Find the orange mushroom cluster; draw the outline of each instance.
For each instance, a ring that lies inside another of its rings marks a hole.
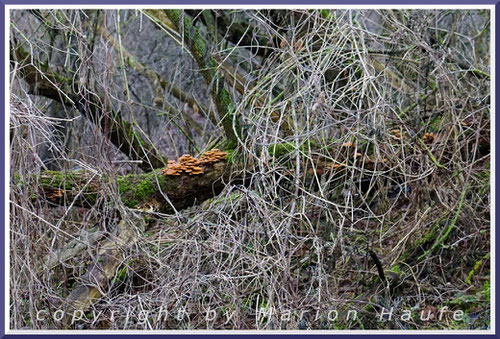
[[[433,143],[435,139],[435,135],[432,133],[425,133],[423,137],[422,136],[422,141],[427,144]]]
[[[56,189],[46,198],[53,200],[54,200],[63,196],[64,191],[60,189]]]
[[[199,159],[195,158],[188,154],[182,155],[177,161],[173,160],[168,161],[168,167],[162,170],[163,175],[168,176],[177,176],[183,174],[194,175],[203,174],[203,168],[200,166],[226,159],[227,152],[222,152],[218,149],[214,149],[204,153]]]
[[[200,160],[197,159],[188,154],[184,154],[179,158],[178,162],[173,160],[168,161],[168,166],[163,171],[163,175],[174,175],[178,176],[184,173],[191,175],[203,174],[203,169],[202,169]]]
[[[400,129],[394,129],[390,132],[392,133],[391,137],[397,140],[403,139],[402,138],[402,133]]]
[[[204,164],[209,163],[213,163],[218,161],[223,160],[226,158],[227,154],[226,152],[223,152],[216,148],[211,150],[204,153],[200,158],[201,163]]]

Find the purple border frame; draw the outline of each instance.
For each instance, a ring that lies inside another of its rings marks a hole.
[[[131,5],[200,5],[291,5],[348,5],[495,5],[495,15],[497,23],[500,18],[500,0],[477,0],[473,2],[469,0],[408,0],[404,1],[392,0],[381,0],[377,1],[363,0],[312,0],[308,1],[302,0],[216,0],[209,1],[197,0],[146,0],[142,1],[134,0],[50,0],[43,1],[31,0],[0,0],[0,16],[2,24],[0,30],[0,45],[5,47],[4,21],[5,15],[5,5]],[[17,338],[22,339],[34,337],[51,338],[55,334],[25,335],[6,335],[4,316],[5,294],[4,294],[5,263],[2,257],[0,261],[1,278],[0,283],[0,338]],[[1,184],[2,192],[8,189],[4,182],[6,157],[5,150],[5,120],[3,115],[1,122],[0,137],[1,147],[0,151],[4,161],[0,168]],[[409,332],[406,334],[389,335],[392,339],[403,339],[406,335],[433,337],[444,336],[475,337],[486,338],[498,337],[498,334],[491,335],[477,334],[434,334],[428,335]],[[226,331],[219,334],[168,334],[155,336],[165,336],[199,338],[209,336],[236,335]],[[359,334],[313,334],[313,336],[333,336],[355,338],[367,336],[380,336],[375,334],[363,334],[360,330]],[[2,47],[0,75],[2,81],[0,87],[4,87],[5,67],[5,51]],[[268,337],[275,334],[240,334],[248,338],[259,338],[264,336]],[[5,107],[5,100],[7,100],[8,88],[5,88],[0,100],[0,107]],[[3,229],[0,233],[0,248],[4,254],[5,233]],[[0,199],[2,206],[0,214],[0,221],[5,220],[4,195]],[[139,337],[148,334],[146,330],[143,334],[113,334],[130,337]],[[81,338],[89,334],[62,335],[58,337]],[[500,38],[500,25],[496,24],[495,36]],[[105,338],[111,334],[90,334],[92,336]],[[499,323],[500,316],[493,314],[497,327]],[[500,232],[497,232],[494,241],[500,241]],[[495,88],[500,88],[500,81],[496,78]],[[499,49],[497,44],[495,53],[498,62]],[[497,117],[494,128],[498,131],[499,122]],[[298,337],[306,336],[306,330],[303,334],[293,335]],[[496,262],[496,271],[498,271],[499,264]],[[494,165],[498,165],[498,159]],[[495,146],[499,143],[497,139]],[[281,334],[278,330],[276,334]]]
[[[80,5],[160,5],[177,5],[181,6],[186,5],[267,5],[271,6],[274,5],[372,5],[465,5],[496,5],[498,1],[490,0],[479,0],[472,2],[469,0],[409,0],[405,1],[391,0],[381,0],[377,1],[371,0],[313,0],[309,1],[299,0],[216,0],[212,1],[196,0],[174,0],[170,1],[166,0],[146,0],[142,2],[135,0],[107,0],[103,1],[95,0],[82,1],[76,0],[49,0],[45,1],[31,0],[1,0],[0,3],[3,5]]]

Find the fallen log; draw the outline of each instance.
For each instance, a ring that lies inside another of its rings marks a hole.
[[[232,165],[226,161],[218,160],[192,166],[188,161],[186,166],[181,162],[168,164],[175,166],[180,166],[180,172],[170,171],[168,167],[143,174],[133,174],[116,177],[116,185],[120,196],[125,206],[132,208],[143,208],[147,205],[153,207],[156,212],[169,213],[197,204],[218,194],[223,189],[225,181],[229,180],[232,170]],[[33,198],[37,198],[40,194],[48,200],[55,203],[71,202],[79,206],[94,206],[100,196],[103,185],[109,185],[110,177],[105,175],[100,175],[87,171],[80,170],[71,172],[45,171],[40,173],[39,181],[42,192],[33,192]],[[198,171],[190,171],[190,167],[195,167]]]

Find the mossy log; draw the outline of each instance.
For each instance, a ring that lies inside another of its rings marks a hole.
[[[185,173],[173,175],[165,175],[165,170],[159,169],[143,174],[132,174],[124,176],[110,176],[84,171],[65,172],[49,171],[42,172],[39,177],[39,186],[43,192],[33,192],[33,198],[37,198],[42,194],[48,200],[55,203],[71,202],[83,206],[94,206],[98,201],[104,187],[114,187],[110,180],[116,181],[116,187],[120,197],[126,207],[152,210],[163,213],[170,213],[188,207],[217,195],[228,181],[235,178],[234,172],[238,167],[229,160],[222,160],[201,165],[201,174]],[[339,151],[331,151],[338,155],[338,159],[314,157],[314,167],[308,162],[304,162],[304,175],[322,175],[328,172],[338,173],[339,178],[348,167],[352,169],[359,167],[360,176],[366,175],[371,176],[390,165],[390,161],[374,159],[370,156],[363,157],[353,155],[354,150],[341,145]],[[287,166],[289,157],[294,151],[307,152],[306,146],[297,148],[291,144],[278,144],[269,147],[268,152],[273,159]],[[285,170],[280,175],[292,175]],[[361,145],[358,150],[363,150]],[[229,158],[233,158],[234,153]]]
[[[192,175],[185,174],[170,176],[163,175],[162,170],[157,170],[144,174],[133,174],[116,177],[116,186],[123,202],[128,208],[143,208],[147,204],[156,211],[164,213],[172,213],[174,209],[179,210],[201,202],[219,193],[224,188],[224,181],[229,179],[232,169],[229,163],[222,161],[202,166],[204,173]],[[100,176],[94,173],[86,171],[63,172],[53,171],[45,171],[40,174],[39,181],[42,192],[38,193],[44,195],[46,199],[54,203],[71,202],[81,206],[92,206],[97,203],[102,191],[102,187],[109,185],[110,177],[105,175]],[[38,194],[33,192],[32,198],[37,198]]]

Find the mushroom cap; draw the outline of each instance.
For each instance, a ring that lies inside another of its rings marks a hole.
[[[216,162],[223,159],[227,156],[227,152],[223,152],[218,149],[214,149],[207,151],[202,155],[200,159],[201,163],[211,163]]]
[[[422,140],[425,142],[423,143],[430,143],[434,142],[435,138],[435,137],[434,133],[430,132],[432,133],[425,133],[423,137],[422,136]]]
[[[164,175],[174,175],[178,172],[172,169],[168,169],[168,170],[163,172]]]
[[[226,158],[227,153],[215,148],[206,152],[198,159],[188,154],[183,154],[177,161],[173,160],[168,160],[167,168],[163,169],[163,175],[181,175],[181,173],[186,173],[190,175],[204,174],[202,166],[200,165],[210,164]]]

